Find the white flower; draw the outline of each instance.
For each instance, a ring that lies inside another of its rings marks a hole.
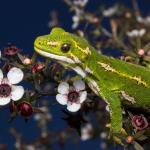
[[[114,5],[114,6],[107,9],[102,12],[104,17],[110,17],[115,14],[118,10],[118,5]]]
[[[85,140],[91,139],[93,131],[93,129],[92,125],[88,123],[89,124],[87,124],[83,127],[81,129],[81,140],[83,141],[87,141]]]
[[[142,23],[146,25],[149,25],[150,23],[150,16],[148,16],[145,18],[141,17],[143,16],[139,16],[135,19],[137,19],[137,22]]]
[[[25,149],[28,150],[36,150],[35,146],[33,145],[25,145]]]
[[[136,18],[137,22],[142,23],[144,23],[145,22],[145,18],[144,18],[141,16],[137,16]]]
[[[145,24],[149,25],[150,23],[150,16],[147,16],[145,22]]]
[[[74,5],[78,6],[85,7],[85,6],[88,2],[88,0],[75,0],[73,1]]]
[[[24,88],[21,86],[14,85],[20,82],[21,81],[22,81],[24,75],[21,69],[14,67],[12,68],[11,68],[7,74],[7,78],[5,78],[3,77],[3,73],[1,69],[0,70],[0,105],[2,106],[8,104],[11,100],[12,99],[13,101],[17,101],[22,98],[22,97],[24,93]]]
[[[135,29],[129,32],[127,32],[127,36],[132,37],[130,38],[135,37],[142,37],[146,32],[147,31],[143,28],[139,30]]]
[[[63,105],[67,105],[67,109],[72,112],[76,112],[77,111],[81,108],[81,104],[85,101],[87,96],[87,92],[83,89],[85,89],[85,83],[83,81],[79,80],[73,82],[73,86],[69,86],[69,84],[65,82],[60,83],[58,87],[58,93],[60,93],[56,95],[56,99],[59,103]]]
[[[78,22],[74,22],[72,25],[72,29],[76,29],[79,25],[79,23]]]
[[[107,137],[107,136],[106,132],[101,132],[100,137],[102,139],[106,139]]]
[[[73,22],[72,27],[72,29],[76,29],[79,25],[80,19],[80,17],[76,15],[75,14],[72,18]]]
[[[40,110],[44,113],[37,113],[34,115],[34,119],[37,121],[43,122],[42,121],[44,122],[49,121],[52,119],[52,115],[49,113],[49,109],[47,107],[43,106],[44,107],[40,107]]]
[[[73,22],[79,22],[80,19],[79,16],[75,15],[72,17]]]
[[[139,36],[142,37],[146,32],[147,31],[143,28],[144,29],[140,29],[139,32]]]

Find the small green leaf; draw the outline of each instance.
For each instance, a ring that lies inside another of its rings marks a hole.
[[[134,135],[135,140],[136,139],[139,138],[144,134],[145,130],[143,130],[138,132]]]
[[[141,145],[136,142],[134,142],[134,146],[135,150],[144,150],[144,149]]]

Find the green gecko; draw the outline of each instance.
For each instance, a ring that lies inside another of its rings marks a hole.
[[[54,59],[66,65],[76,71],[80,75],[81,75],[89,86],[98,96],[102,97],[109,107],[111,119],[111,128],[114,133],[120,133],[122,126],[122,106],[126,107],[137,108],[141,108],[150,111],[150,70],[141,66],[135,65],[130,63],[124,62],[120,60],[100,54],[83,38],[77,36],[73,34],[67,32],[60,28],[53,28],[50,34],[42,36],[37,37],[34,43],[34,47],[36,52],[43,56]]]

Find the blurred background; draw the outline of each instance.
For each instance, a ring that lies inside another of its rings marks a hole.
[[[2,50],[8,43],[12,43],[16,45],[25,53],[31,55],[33,54],[33,44],[34,40],[37,36],[47,34],[50,32],[52,24],[51,20],[52,16],[57,15],[59,20],[59,26],[63,27],[66,30],[70,32],[74,32],[73,28],[71,27],[72,23],[72,12],[70,12],[68,7],[63,0],[29,0],[31,1],[25,0],[1,0],[0,3],[0,46]],[[12,135],[16,135],[16,134],[13,128],[16,128],[18,132],[22,134],[22,139],[25,143],[29,143],[37,138],[40,133],[39,128],[37,128],[37,120],[36,122],[33,116],[27,123],[19,116],[10,123],[8,121],[9,112],[8,107],[4,108],[0,108],[0,144],[4,144],[8,147],[6,149],[8,149],[13,150],[16,143],[16,138]],[[76,149],[82,150],[84,149],[89,150],[93,149],[94,150],[98,150],[102,149],[100,145],[101,142],[99,138],[96,138],[91,140],[78,142],[78,144],[75,144],[70,141],[63,147],[66,150],[78,150]],[[61,113],[62,107],[54,105],[50,107],[50,111],[53,115],[53,121],[48,125],[49,130],[54,131],[59,131],[63,130],[66,126],[66,122],[62,120],[63,114]],[[131,0],[89,0],[87,5],[86,10],[93,12],[98,9],[101,5],[105,5],[106,7],[110,7],[116,3],[122,3],[132,9],[132,4]],[[149,11],[150,7],[150,0],[140,0],[138,1],[140,9],[144,15]],[[57,144],[57,143],[52,146],[54,150],[62,149],[61,143]],[[28,147],[27,150],[32,150],[32,147]],[[109,149],[114,149],[113,147]],[[1,149],[5,149],[2,147]]]

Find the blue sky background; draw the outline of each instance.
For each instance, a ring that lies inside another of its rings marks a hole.
[[[16,44],[20,48],[26,53],[33,54],[33,44],[34,40],[37,36],[49,33],[50,31],[48,27],[48,22],[50,18],[48,13],[53,10],[59,11],[59,18],[62,23],[62,27],[67,30],[71,31],[70,26],[71,28],[71,15],[69,14],[69,10],[67,6],[60,0],[1,0],[0,3],[0,48],[2,48],[9,42]],[[19,118],[15,120],[10,125],[7,121],[8,112],[7,108],[0,111],[0,142],[8,145],[9,149],[13,149],[14,138],[10,135],[8,130],[10,126],[16,127],[18,131],[22,132],[26,141],[30,141],[38,135],[38,131],[35,128],[36,124],[32,120],[27,123],[24,123],[24,120]],[[74,150],[78,149],[82,150],[84,149],[89,150],[93,149],[94,150],[99,150],[99,140],[91,140],[93,141],[83,142],[79,145],[81,146],[77,146],[70,144],[64,149],[69,150]],[[123,2],[128,5],[131,6],[130,0],[89,0],[90,4],[88,5],[88,9],[94,10],[99,5],[104,3],[109,6],[116,2]],[[60,118],[61,115],[60,108],[55,108],[55,110],[52,110],[52,114],[56,113],[53,123],[50,127],[54,130],[57,130],[63,128],[63,122]],[[140,4],[140,7],[145,14],[149,10],[150,4],[150,0],[139,0]],[[56,144],[54,149],[58,150],[60,149]]]

